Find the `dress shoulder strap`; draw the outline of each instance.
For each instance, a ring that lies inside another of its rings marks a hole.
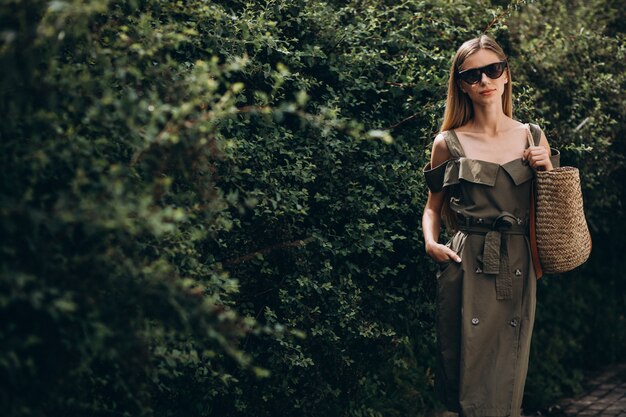
[[[444,139],[452,156],[456,158],[464,157],[465,155],[463,148],[456,134],[453,129],[451,129],[444,132]]]

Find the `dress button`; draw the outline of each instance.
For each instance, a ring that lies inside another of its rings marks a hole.
[[[522,273],[520,269],[516,269],[515,271],[515,275],[517,276],[521,276],[522,274]]]
[[[479,267],[477,267],[475,271],[476,274],[481,274],[483,272],[481,268]]]
[[[472,318],[471,322],[474,326],[475,325],[479,324],[479,319],[477,318]]]
[[[478,218],[477,221],[478,224],[482,224],[484,223],[484,219],[480,218]]]
[[[513,327],[516,327],[518,323],[517,319],[513,319],[510,321],[510,325]]]

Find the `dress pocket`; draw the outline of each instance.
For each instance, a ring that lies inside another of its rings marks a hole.
[[[458,232],[451,238],[444,245],[450,248],[459,256],[463,250],[465,238],[468,236],[461,232]],[[459,267],[460,267],[463,262],[463,260],[459,263],[450,259],[441,262],[437,262],[438,268],[436,275],[437,279],[441,279],[443,276],[447,275],[450,270],[454,270],[455,268],[454,264]]]
[[[449,259],[448,260],[441,262],[437,262],[438,268],[438,270],[436,274],[436,278],[439,280],[443,276],[450,270],[451,265],[457,263]]]
[[[439,272],[443,272],[453,261],[449,259],[448,260],[440,262],[436,262],[439,268]]]

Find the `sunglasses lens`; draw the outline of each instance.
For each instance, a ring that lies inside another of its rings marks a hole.
[[[470,84],[474,84],[480,81],[481,77],[481,71],[478,69],[473,69],[471,70],[467,70],[460,74],[460,78],[464,81]]]
[[[492,79],[496,79],[498,78],[503,74],[504,70],[504,64],[502,63],[494,63],[484,68],[484,71],[487,76]]]

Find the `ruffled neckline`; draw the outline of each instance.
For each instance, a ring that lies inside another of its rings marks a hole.
[[[424,168],[424,172],[429,188],[436,192],[447,186],[458,184],[461,180],[480,185],[493,186],[496,184],[497,176],[501,170],[506,172],[516,186],[517,186],[533,178],[534,174],[533,170],[519,158],[501,164],[494,162],[463,157],[449,159],[433,169],[429,164]]]
[[[459,158],[459,159],[463,158],[474,162],[479,163],[491,165],[496,165],[500,167],[501,167],[517,162],[522,162],[523,165],[524,163],[522,159],[523,158],[516,158],[511,160],[504,163],[500,163],[489,161],[484,160],[465,157],[464,156]]]
[[[444,137],[452,157],[434,168],[428,163],[423,170],[429,190],[437,193],[447,186],[457,184],[462,180],[477,184],[494,186],[498,175],[501,170],[505,171],[514,183],[517,186],[533,178],[535,174],[533,169],[520,157],[501,163],[466,157],[462,146],[454,130],[447,130]],[[552,147],[550,158],[554,167],[560,166],[560,152]],[[539,136],[533,131],[535,145],[539,143]]]

